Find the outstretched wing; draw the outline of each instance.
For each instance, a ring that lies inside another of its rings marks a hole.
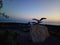
[[[40,21],[44,19],[48,19],[46,18],[41,18]]]
[[[39,21],[36,19],[31,19],[34,20]]]

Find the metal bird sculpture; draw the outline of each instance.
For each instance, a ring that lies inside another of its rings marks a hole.
[[[43,18],[45,17],[41,18],[40,20],[34,18],[34,19],[31,20],[36,20],[38,24],[42,22],[41,21],[44,19],[48,19],[47,18]]]

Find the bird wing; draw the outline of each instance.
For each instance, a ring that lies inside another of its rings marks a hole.
[[[41,18],[40,21],[44,19],[48,19],[46,18]]]
[[[39,21],[36,19],[31,19],[34,20]]]

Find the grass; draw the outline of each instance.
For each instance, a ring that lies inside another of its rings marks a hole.
[[[60,39],[60,31],[51,31],[50,34]]]
[[[0,41],[1,45],[5,45],[3,44],[10,45],[17,45],[17,41],[18,33],[11,30],[6,30],[8,31],[2,32],[0,34]]]

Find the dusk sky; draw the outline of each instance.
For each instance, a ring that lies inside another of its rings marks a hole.
[[[41,19],[39,18],[44,17],[48,18],[44,21],[54,22],[58,22],[59,24],[60,20],[60,1],[58,0],[3,0],[4,5],[3,6],[3,12],[4,12],[11,17],[18,18],[18,19],[22,19],[31,20],[33,18]]]

